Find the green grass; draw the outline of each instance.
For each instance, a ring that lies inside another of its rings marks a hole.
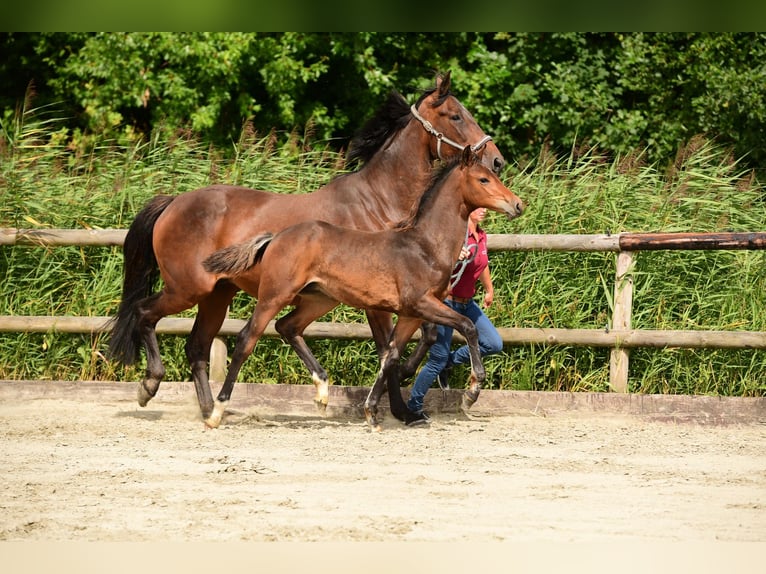
[[[42,109],[24,112],[0,132],[0,226],[27,228],[126,228],[145,202],[156,193],[176,194],[214,183],[232,183],[284,193],[307,193],[340,174],[343,156],[312,142],[310,136],[294,134],[283,145],[271,134],[259,135],[247,127],[228,150],[210,149],[184,131],[127,147],[106,142],[86,151],[68,147],[72,135],[60,132]],[[484,224],[490,233],[616,233],[624,231],[761,231],[766,218],[763,187],[719,146],[698,138],[680,149],[676,163],[668,168],[644,164],[641,154],[609,159],[592,150],[573,149],[569,157],[553,158],[545,149],[529,165],[512,165],[503,177],[528,205],[524,216],[509,223],[493,213]],[[686,252],[643,252],[636,255],[633,327],[641,329],[695,329],[766,330],[766,268],[763,251],[690,251]],[[604,328],[610,325],[615,256],[611,253],[495,252],[490,257],[497,298],[488,315],[500,327]],[[113,315],[119,303],[122,265],[120,249],[92,247],[32,248],[0,247],[0,315]],[[633,392],[763,396],[766,390],[766,353],[754,351],[634,349],[631,353],[630,386]],[[123,368],[105,360],[106,336],[0,333],[0,378],[138,380],[143,367]],[[527,345],[506,348],[504,353],[486,359],[489,387],[506,389],[608,391],[609,349]],[[372,342],[313,340],[311,346],[337,384],[370,385],[378,367]],[[308,382],[304,367],[281,340],[264,338],[241,372],[240,381]],[[182,337],[165,336],[160,339],[169,381],[189,379]],[[232,305],[231,317],[247,318],[253,309],[252,298],[239,294]],[[364,321],[362,313],[342,306],[322,320]]]

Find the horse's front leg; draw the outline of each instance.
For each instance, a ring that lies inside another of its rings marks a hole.
[[[365,417],[369,425],[372,430],[381,431],[378,407],[380,398],[387,386],[391,384],[391,372],[396,371],[394,378],[398,377],[398,370],[399,354],[393,342],[384,353],[381,359],[381,365],[378,374],[365,402],[364,407]],[[401,395],[398,388],[398,381],[395,381],[396,387],[396,393],[389,392],[389,396],[394,395],[398,395],[400,401],[406,411],[406,407],[401,399]],[[396,416],[395,409],[391,408],[393,414]]]
[[[478,334],[474,324],[470,320],[466,320],[463,327],[458,329],[466,340],[468,345],[470,357],[471,369],[469,385],[462,397],[461,408],[464,412],[468,411],[478,399],[482,385],[485,379],[486,375],[481,356],[478,340]]]

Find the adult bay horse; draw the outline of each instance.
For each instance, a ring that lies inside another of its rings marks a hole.
[[[480,206],[506,214],[509,220],[523,213],[523,202],[481,163],[468,145],[459,160],[454,160],[440,172],[422,196],[414,216],[392,228],[379,231],[351,229],[320,221],[304,221],[275,234],[267,233],[217,251],[205,260],[204,267],[220,280],[225,279],[257,298],[254,313],[238,336],[228,372],[212,413],[205,421],[210,428],[219,426],[243,361],[250,355],[269,322],[289,304],[296,307],[277,321],[276,328],[291,344],[315,379],[319,373],[326,385],[327,375],[302,338],[305,328],[314,320],[341,303],[362,309],[373,309],[398,314],[398,319],[381,358],[381,368],[365,403],[365,415],[370,426],[378,429],[377,410],[378,400],[387,384],[392,414],[408,423],[425,420],[421,413],[411,413],[404,404],[399,389],[399,357],[407,342],[423,321],[452,327],[464,336],[470,349],[471,363],[470,385],[464,396],[464,406],[468,408],[477,399],[485,374],[481,359],[476,328],[472,321],[443,303],[452,271],[464,241],[469,213]]]
[[[201,262],[214,252],[267,231],[277,232],[299,222],[318,219],[359,229],[382,229],[404,219],[427,184],[435,161],[456,156],[465,145],[473,145],[485,165],[499,174],[505,164],[502,154],[452,93],[450,73],[436,76],[435,87],[424,92],[413,106],[395,91],[367,123],[350,146],[349,162],[363,164],[358,170],[338,177],[310,194],[278,194],[229,185],[215,185],[173,196],[155,196],[139,213],[130,226],[124,244],[124,277],[122,299],[112,326],[109,348],[111,356],[127,365],[138,361],[140,344],[146,351],[146,371],[138,390],[138,403],[144,407],[157,392],[165,371],[160,355],[155,329],[158,320],[198,305],[196,319],[185,346],[202,415],[208,418],[214,406],[207,373],[211,343],[221,327],[229,305],[239,288],[233,283],[206,271]],[[372,308],[366,312],[379,356],[383,354],[393,327],[391,313]],[[413,372],[425,352],[421,344],[403,369]],[[326,406],[328,394],[326,386],[317,386],[316,404]],[[155,293],[153,289],[159,275],[163,279],[164,287]]]

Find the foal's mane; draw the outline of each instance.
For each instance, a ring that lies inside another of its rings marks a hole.
[[[392,229],[399,230],[404,230],[409,229],[416,225],[419,219],[423,214],[427,207],[438,192],[449,175],[461,162],[461,156],[458,155],[442,163],[433,171],[429,182],[424,192],[420,197],[418,203],[414,206],[410,215],[405,219],[395,224]]]
[[[390,137],[405,127],[411,119],[410,106],[401,94],[394,90],[389,95],[386,101],[355,135],[350,144],[346,162],[348,166],[360,166],[369,161],[381,148]],[[424,91],[417,101],[416,106],[437,89],[431,88]],[[437,101],[435,105],[439,105],[452,93],[447,93]]]

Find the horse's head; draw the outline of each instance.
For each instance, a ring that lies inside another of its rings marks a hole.
[[[481,163],[498,175],[507,163],[490,136],[486,135],[470,113],[450,91],[451,83],[450,71],[443,76],[437,76],[435,88],[427,92],[411,109],[412,114],[432,137],[432,155],[441,159],[447,159],[460,153],[465,146],[471,146],[472,150],[481,157]]]
[[[470,146],[466,146],[462,153],[458,169],[462,178],[461,187],[463,198],[469,212],[477,208],[482,207],[503,213],[510,219],[520,216],[524,209],[524,205],[520,198],[502,183],[496,173],[484,165]]]

